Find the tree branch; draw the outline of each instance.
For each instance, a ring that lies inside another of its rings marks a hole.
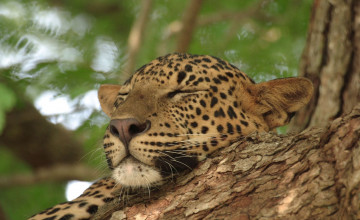
[[[224,11],[213,13],[214,14],[199,17],[197,20],[192,20],[190,24],[186,25],[196,26],[191,28],[193,28],[205,26],[214,24],[222,21],[229,20],[236,22],[236,26],[238,29],[239,25],[238,24],[255,16],[260,17],[264,17],[263,13],[259,13],[261,8],[269,2],[269,0],[264,0],[252,5],[248,8],[240,11]],[[177,34],[182,33],[183,29],[184,21],[175,20],[168,25],[163,34],[163,38],[158,48],[158,53],[163,54],[169,52],[165,49],[168,41],[171,37]],[[180,41],[181,36],[178,40]],[[190,42],[187,43],[190,44]]]
[[[135,68],[136,61],[137,55],[141,46],[143,39],[144,32],[146,28],[147,22],[148,22],[152,4],[154,0],[143,0],[142,3],[142,7],[138,17],[135,22],[130,31],[129,37],[128,40],[128,59],[126,67],[124,71],[126,74],[121,76],[123,77],[121,78],[129,78],[133,72]]]
[[[267,0],[262,0],[264,1],[255,2],[254,4],[247,8],[241,11],[237,11],[233,12],[234,11],[228,11],[218,12],[214,14],[206,16],[199,18],[198,22],[197,23],[198,26],[204,26],[209,25],[220,22],[226,20],[231,20],[235,22],[237,22],[248,19],[257,15],[261,17],[263,17],[263,13],[259,14],[261,8],[263,7],[271,1]]]
[[[52,167],[46,168],[41,168],[37,170],[31,174],[19,174],[11,176],[5,177],[0,177],[0,188],[4,188],[18,186],[23,186],[41,183],[44,182],[52,182],[74,180],[82,180],[86,181],[93,180],[99,178],[99,171],[87,166],[80,164],[75,164],[71,165],[57,165]]]
[[[180,34],[178,40],[176,52],[186,52],[188,49],[191,42],[198,15],[202,5],[202,0],[191,0],[183,16],[181,24],[181,29]]]
[[[39,168],[52,166],[56,164],[62,164],[66,163],[71,164],[79,161],[83,152],[82,145],[73,137],[69,131],[65,129],[60,125],[55,125],[46,120],[32,104],[24,100],[18,96],[20,104],[9,112],[6,114],[6,122],[4,130],[0,137],[0,144],[5,146],[17,156],[23,160],[32,167],[36,169]],[[26,148],[24,145],[26,142]]]

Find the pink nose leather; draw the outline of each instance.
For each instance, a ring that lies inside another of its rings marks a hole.
[[[115,136],[119,138],[125,146],[126,147],[128,147],[129,143],[133,137],[134,137],[146,131],[150,128],[150,122],[148,121],[144,123],[140,123],[140,122],[133,118],[129,118],[125,119],[114,119],[110,121],[110,133]]]

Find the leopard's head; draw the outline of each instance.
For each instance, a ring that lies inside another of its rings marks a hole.
[[[135,72],[132,77],[121,86],[117,85],[101,85],[98,94],[102,109],[111,119],[104,138],[104,147],[109,167],[113,170],[113,178],[123,186],[144,187],[162,183],[165,178],[184,170],[193,168],[209,154],[219,148],[227,146],[237,138],[251,133],[255,131],[268,131],[288,123],[293,114],[307,103],[311,98],[313,90],[312,83],[306,78],[286,78],[255,84],[249,77],[234,66],[223,60],[210,56],[205,56],[176,53],[161,57],[145,65]]]

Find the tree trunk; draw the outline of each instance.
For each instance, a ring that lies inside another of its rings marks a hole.
[[[311,79],[314,84],[314,88],[315,93],[311,102],[306,108],[297,113],[292,122],[290,127],[292,131],[300,131],[309,126],[324,126],[336,117],[350,112],[356,104],[360,102],[360,1],[356,0],[315,0],[314,2],[307,40],[307,44],[304,50],[300,63],[299,75]]]
[[[112,215],[112,220],[129,219],[292,219],[360,219],[360,105],[359,103],[349,115],[335,120],[326,128],[311,128],[301,133],[284,136],[266,133],[251,135],[220,151],[203,162],[191,172],[178,178],[175,182],[163,186],[157,191],[149,193],[127,196],[119,195],[124,201],[117,200],[104,207],[91,219],[108,219]]]

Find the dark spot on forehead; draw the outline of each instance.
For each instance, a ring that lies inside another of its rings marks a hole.
[[[202,58],[202,60],[208,63],[212,62],[211,61],[210,59],[206,58]]]
[[[213,81],[217,84],[221,84],[221,81],[217,78],[213,78]]]
[[[210,88],[214,91],[212,92],[217,92],[218,90],[219,89],[215,86],[210,86]]]
[[[195,75],[190,75],[188,82],[191,81],[192,81],[196,78]]]
[[[226,72],[225,74],[230,77],[233,78],[234,75],[230,72]]]
[[[186,73],[184,71],[180,71],[178,74],[177,83],[179,84],[183,81],[186,76]]]
[[[223,81],[226,81],[227,83],[228,79],[227,77],[222,75],[218,75],[218,78]]]
[[[207,128],[209,127],[203,126],[202,125],[201,132],[202,134],[206,134],[209,129]]]
[[[188,63],[185,67],[185,71],[188,72],[192,72],[192,66],[189,64]]]
[[[206,107],[206,104],[204,100],[200,100],[200,104],[204,107]]]
[[[213,65],[212,64],[211,68],[217,70],[215,71],[219,71],[219,68],[217,66]]]
[[[225,117],[225,114],[222,108],[220,106],[219,110],[215,111],[214,116],[217,117]]]
[[[199,115],[201,114],[201,109],[200,108],[196,108],[196,114]]]
[[[218,100],[216,97],[213,97],[211,101],[210,107],[212,107],[217,104]]]

